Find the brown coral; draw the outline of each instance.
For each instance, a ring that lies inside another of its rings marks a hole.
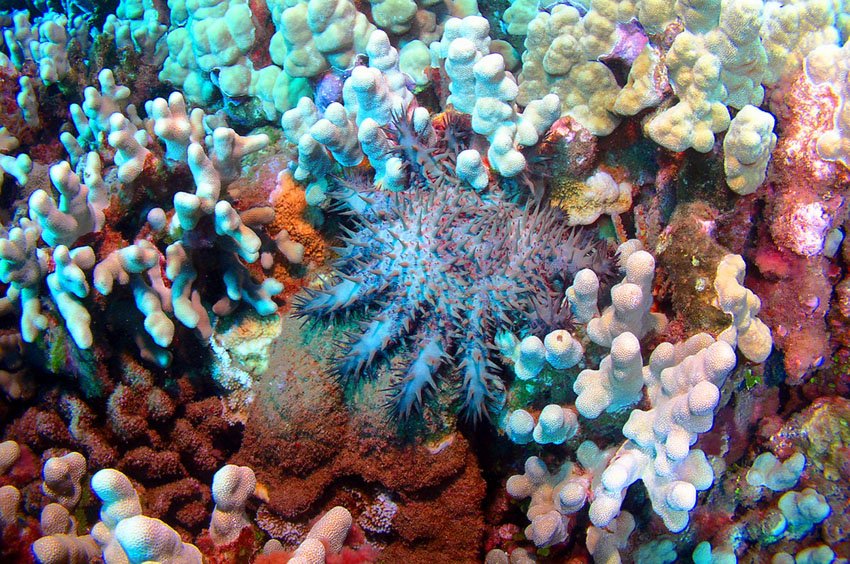
[[[361,412],[349,416],[343,402],[343,391],[328,373],[328,367],[317,362],[294,334],[297,323],[288,321],[270,363],[278,370],[254,386],[257,396],[254,409],[247,421],[241,449],[232,462],[250,466],[255,470],[259,482],[266,486],[269,498],[264,510],[285,519],[299,519],[350,498],[343,487],[353,482],[371,484],[391,493],[399,508],[392,528],[401,541],[390,544],[382,555],[387,561],[430,562],[437,553],[448,562],[476,561],[479,557],[477,551],[484,532],[482,505],[486,489],[477,462],[465,438],[457,434],[441,448],[430,449],[422,440],[407,443],[400,440],[379,413],[360,405]],[[320,348],[326,339],[321,336],[314,341]],[[328,351],[313,350],[319,356]]]
[[[715,241],[717,211],[702,202],[679,206],[671,219],[670,224],[660,236],[656,256],[665,297],[669,297],[677,320],[684,325],[684,334],[689,335],[705,330],[717,333],[729,325],[729,318],[713,304],[716,296],[713,285],[717,264],[728,251]]]

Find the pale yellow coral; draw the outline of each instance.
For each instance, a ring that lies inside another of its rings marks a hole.
[[[260,316],[252,310],[244,312],[240,312],[218,323],[214,339],[228,354],[231,359],[255,377],[261,375],[268,369],[270,346],[279,335],[281,330],[281,319],[277,315],[265,316]]]
[[[595,135],[607,135],[613,131],[619,123],[619,118],[611,112],[620,89],[612,72],[604,64],[597,62],[587,62],[576,66],[569,75],[570,80],[560,88],[554,91],[562,101],[562,115],[567,115],[575,119]]]
[[[613,109],[617,113],[621,115],[635,115],[644,109],[656,106],[663,100],[665,90],[670,86],[667,80],[667,70],[661,59],[658,49],[647,44],[635,60],[630,71],[627,82],[616,98]]]
[[[551,93],[558,95],[561,101],[561,116],[570,115],[595,135],[608,135],[617,125],[620,119],[611,112],[620,89],[611,70],[595,59],[612,49],[617,39],[616,18],[635,13],[633,8],[623,8],[624,3],[607,0],[593,3],[593,8],[583,17],[572,6],[556,5],[550,13],[541,12],[529,23],[523,58],[523,69],[518,77],[519,87],[518,103],[524,106]]]
[[[676,20],[675,3],[668,0],[643,0],[639,3],[638,10],[638,19],[645,30],[651,34],[655,34],[663,32],[670,23]]]
[[[748,104],[732,120],[724,141],[724,165],[728,186],[737,193],[743,195],[753,193],[764,180],[767,166],[771,153],[775,146],[777,138],[773,131],[775,121],[772,115]]]
[[[675,39],[667,58],[668,73],[679,104],[656,115],[646,127],[647,134],[668,149],[680,151],[690,147],[706,153],[713,146],[715,133],[725,130],[729,123],[728,112],[721,105],[740,109],[747,105],[760,106],[764,98],[764,85],[774,85],[800,68],[802,59],[818,45],[834,43],[838,37],[836,27],[840,6],[836,0],[791,0],[783,1],[743,0],[677,0],[675,10],[686,30]],[[824,147],[831,145],[833,140],[827,136]]]
[[[514,0],[511,4],[504,12],[502,18],[506,28],[507,33],[511,35],[526,35],[529,23],[536,15],[538,11],[538,0]]]
[[[285,71],[294,77],[314,77],[330,67],[347,68],[351,63],[356,53],[364,53],[369,34],[376,28],[362,13],[358,12],[353,2],[349,0],[311,0],[290,6],[284,1],[282,6],[269,7],[278,29],[277,38],[285,43],[287,51],[284,64]],[[278,15],[277,10],[282,10]]]
[[[257,100],[267,119],[276,121],[282,112],[289,109],[291,101],[299,97],[296,89],[310,89],[304,80],[295,80],[278,66],[269,65],[261,69],[254,69],[254,62],[247,55],[255,49],[256,31],[253,12],[247,0],[211,0],[203,3],[194,2],[187,7],[178,2],[170,2],[172,22],[186,22],[186,27],[175,27],[166,35],[167,55],[158,78],[162,81],[170,83],[182,90],[188,102],[206,106],[214,100],[219,90],[227,97],[236,98],[252,97]],[[287,56],[286,46],[280,34],[276,34],[269,45],[269,53],[276,65],[282,65]]]
[[[581,32],[579,36],[583,49],[589,60],[611,51],[617,40],[617,22],[619,3],[609,0],[601,0],[593,3],[593,8],[581,19]]]
[[[189,102],[200,104],[206,104],[211,102],[215,99],[216,89],[209,80],[207,75],[201,70],[196,61],[192,47],[192,41],[187,28],[176,28],[168,33],[166,41],[169,53],[159,74],[159,80],[173,84],[181,89]]]
[[[721,0],[678,0],[676,3],[676,11],[682,20],[687,30],[696,34],[706,33],[717,27],[720,15]]]
[[[804,0],[799,2],[789,3],[768,2],[765,6],[763,21],[760,32],[768,60],[768,64],[763,82],[768,85],[777,84],[783,77],[789,77],[801,68],[804,58],[819,45],[836,44],[840,35],[834,25],[836,21],[836,7],[831,2],[823,0]]]
[[[588,225],[594,222],[603,214],[616,215],[627,212],[631,208],[632,202],[632,186],[627,182],[619,183],[605,171],[598,171],[583,182],[568,181],[556,187],[553,196],[553,203],[567,212],[569,225]]]
[[[647,135],[661,145],[673,151],[683,151],[691,147],[701,152],[709,152],[715,143],[715,134],[727,130],[730,120],[729,113],[724,103],[726,91],[720,79],[721,63],[716,57],[706,50],[702,38],[686,31],[677,36],[667,56],[667,63],[670,79],[679,100],[678,104],[654,116],[645,126]]]
[[[369,0],[372,7],[372,16],[377,26],[389,33],[396,34],[402,34],[409,31],[417,10],[417,4],[412,0]]]
[[[404,45],[399,53],[399,69],[406,74],[411,77],[417,86],[421,86],[428,84],[429,80],[426,74],[426,70],[430,67],[430,53],[427,45],[423,41],[415,40]]]
[[[209,72],[215,67],[239,64],[241,58],[251,50],[255,39],[255,29],[252,19],[252,13],[246,1],[242,0],[231,0],[218,3],[215,10],[199,8],[191,11],[190,32],[193,42],[193,48],[198,64],[203,71]]]
[[[714,286],[717,296],[717,307],[726,313],[732,315],[732,325],[721,333],[718,338],[738,347],[742,354],[751,361],[759,363],[767,359],[772,349],[773,342],[770,329],[757,317],[761,304],[760,299],[750,290],[743,286],[746,266],[741,255],[730,254],[723,257],[717,268]]]
[[[721,64],[721,80],[726,90],[724,103],[735,108],[741,108],[748,104],[760,105],[764,96],[764,90],[761,84],[767,64],[767,57],[759,37],[763,8],[762,0],[728,0],[721,3],[719,26],[704,36],[704,41],[706,49],[717,57]]]
[[[850,168],[850,113],[847,101],[850,96],[850,43],[841,48],[836,45],[827,45],[819,47],[811,52],[805,59],[804,67],[808,80],[817,85],[827,84],[839,100],[833,116],[834,128],[820,136],[817,142],[817,152],[823,160],[840,162]]]

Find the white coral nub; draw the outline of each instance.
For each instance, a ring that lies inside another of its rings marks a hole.
[[[610,346],[615,337],[625,332],[630,332],[640,339],[653,331],[661,330],[666,324],[666,316],[651,311],[653,300],[652,292],[655,267],[654,257],[646,251],[633,249],[634,245],[630,240],[619,246],[620,263],[624,266],[625,279],[611,289],[612,305],[606,308],[600,317],[591,319],[587,327],[587,334],[593,342],[603,346]]]
[[[761,304],[760,299],[750,290],[743,286],[746,266],[741,255],[725,255],[718,265],[714,285],[717,296],[717,305],[725,313],[730,314],[733,320],[732,325],[723,332],[720,337],[739,349],[746,358],[757,363],[765,362],[772,349],[772,337],[770,329],[757,317]]]
[[[218,545],[228,544],[236,540],[239,536],[243,528],[251,526],[245,510],[245,505],[249,497],[254,492],[257,483],[254,473],[250,468],[233,465],[227,465],[216,472],[213,479],[212,490],[212,495],[216,504],[212,514],[210,526],[210,534],[214,542]]]
[[[580,373],[574,384],[573,389],[577,394],[576,407],[581,415],[588,418],[597,418],[603,411],[615,412],[635,404],[641,399],[643,386],[642,361],[639,341],[633,334],[626,332],[619,335],[612,341],[611,354],[602,359],[598,370],[585,370]]]

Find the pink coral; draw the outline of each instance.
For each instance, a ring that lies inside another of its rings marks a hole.
[[[786,250],[781,250],[769,242],[763,242],[755,256],[755,263],[762,277],[748,279],[747,286],[763,298],[760,318],[771,327],[775,344],[785,353],[784,361],[789,383],[798,383],[829,359],[831,353],[825,318],[832,291],[832,285],[828,277],[828,259],[822,256],[805,258]]]
[[[753,276],[753,289],[762,299],[763,320],[771,327],[776,344],[784,353],[788,382],[797,383],[828,361],[832,353],[825,318],[832,292],[831,261],[821,254],[827,232],[842,221],[845,213],[843,203],[850,194],[850,172],[837,164],[821,160],[815,146],[821,134],[832,128],[832,116],[838,102],[826,87],[813,85],[801,71],[797,78],[775,93],[773,106],[778,118],[779,140],[773,155],[767,181],[760,191],[765,205],[762,227],[758,237],[754,259],[760,275]]]

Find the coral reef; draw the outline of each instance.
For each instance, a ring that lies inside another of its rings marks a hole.
[[[36,0],[0,6],[0,562],[489,562],[843,562],[850,558],[850,432],[850,243],[846,242],[850,177],[850,3],[843,0],[592,0],[579,2],[406,0]]]

